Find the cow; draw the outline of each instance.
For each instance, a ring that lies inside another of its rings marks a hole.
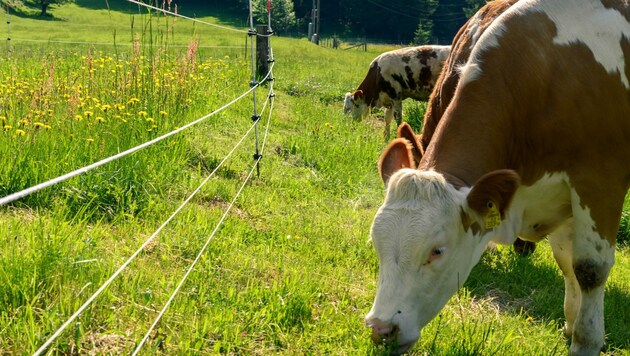
[[[410,349],[420,337],[420,330],[433,319],[465,281],[489,242],[512,244],[517,236],[536,243],[547,236],[565,283],[564,311],[565,321],[564,333],[570,340],[569,355],[598,355],[604,346],[604,298],[605,282],[614,263],[616,236],[624,200],[630,181],[630,61],[630,8],[629,2],[605,0],[520,0],[499,15],[477,39],[467,60],[460,68],[461,74],[452,99],[436,126],[434,134],[423,152],[410,141],[403,138],[392,140],[379,159],[379,173],[387,186],[384,202],[374,217],[370,234],[379,262],[379,283],[373,306],[365,318],[375,342],[394,342],[398,354]],[[417,166],[413,154],[421,154]]]
[[[403,48],[383,53],[372,61],[366,76],[356,90],[352,93],[346,93],[344,101],[344,113],[351,113],[355,121],[364,118],[374,108],[385,107],[385,130],[384,135],[387,140],[390,134],[390,124],[393,118],[399,126],[402,121],[402,100],[409,98],[417,100],[427,100],[433,88],[442,69],[443,64],[450,51],[450,46],[425,45],[425,46]]]
[[[489,3],[483,7],[473,16],[467,22],[457,33],[451,46],[451,50],[445,62],[428,102],[423,122],[422,132],[418,138],[410,137],[406,126],[399,126],[397,137],[407,137],[410,141],[417,139],[422,150],[426,149],[433,135],[436,126],[453,97],[460,75],[459,67],[467,62],[474,44],[492,21],[518,0],[498,0]],[[514,250],[522,256],[526,256],[534,252],[536,244],[519,238],[514,243]]]

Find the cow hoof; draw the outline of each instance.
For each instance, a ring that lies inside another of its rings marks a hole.
[[[519,238],[517,238],[513,245],[515,252],[521,256],[526,257],[530,255],[534,252],[536,247],[536,243],[528,241],[525,241]]]

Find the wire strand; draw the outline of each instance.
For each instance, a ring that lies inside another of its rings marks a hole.
[[[134,44],[132,43],[125,43],[127,42],[119,43],[94,42],[78,41],[50,40],[36,40],[32,39],[12,38],[11,41],[29,42],[46,43],[76,44],[91,45],[131,46]],[[247,48],[244,46],[198,46],[198,48],[231,48],[240,49]],[[189,45],[169,45],[169,47],[178,48],[187,48]]]
[[[218,28],[235,32],[244,33],[248,33],[248,31],[236,29],[207,22],[186,16],[182,15],[157,7],[134,0],[126,0],[129,2],[136,4],[168,14],[178,17],[187,19],[196,22]]]

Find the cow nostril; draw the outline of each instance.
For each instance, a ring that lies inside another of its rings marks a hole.
[[[399,331],[399,325],[393,324],[380,323],[378,324],[371,325],[372,329],[372,333],[371,338],[376,343],[387,343],[391,342],[395,340]]]
[[[396,337],[399,331],[399,326],[395,324],[393,325],[392,325],[388,333],[383,336],[387,338],[387,341],[390,341]]]

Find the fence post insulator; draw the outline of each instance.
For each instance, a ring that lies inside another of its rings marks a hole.
[[[258,153],[254,153],[256,154],[253,154],[253,158],[256,160],[260,159],[262,158],[262,154]]]
[[[275,59],[268,59],[267,62],[270,63],[274,63],[275,61]]]
[[[259,115],[252,115],[251,119],[252,119],[253,122],[256,122],[260,120],[261,116]]]
[[[267,96],[270,98],[273,98],[277,95],[275,93],[271,93]]]
[[[254,87],[258,85],[259,83],[255,81],[252,81],[249,83],[250,87]]]
[[[273,81],[276,79],[274,77],[270,77],[266,80],[269,81]]]
[[[257,35],[257,34],[256,30],[250,29],[249,29],[247,33],[249,36],[253,36]]]

